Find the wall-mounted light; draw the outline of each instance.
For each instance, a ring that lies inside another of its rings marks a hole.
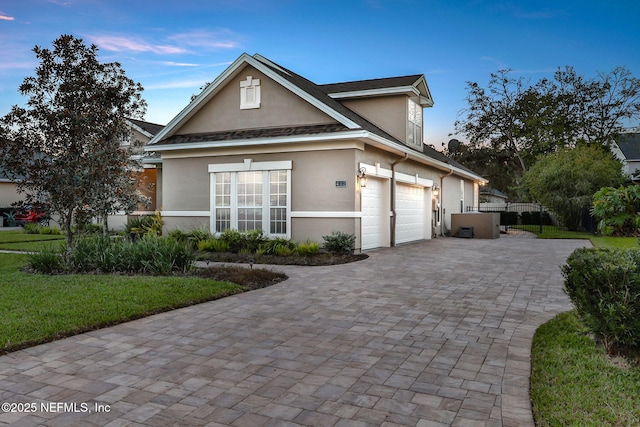
[[[357,175],[357,179],[360,186],[362,188],[366,187],[367,183],[366,169],[362,166],[358,171]]]
[[[432,188],[432,195],[437,198],[439,194],[439,190],[438,186],[434,185]]]

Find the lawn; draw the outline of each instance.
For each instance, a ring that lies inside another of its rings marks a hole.
[[[199,277],[175,277],[108,275],[58,275],[52,276],[26,273],[19,270],[27,263],[27,256],[18,254],[0,254],[0,311],[2,318],[0,325],[0,353],[10,351],[74,334],[146,316],[151,314],[218,298],[243,291],[239,285]]]
[[[623,363],[616,363],[606,355],[604,349],[596,345],[592,337],[571,311],[560,315],[540,327],[535,334],[532,349],[531,397],[537,426],[579,425],[584,426],[617,426],[640,425],[640,407],[637,402],[640,391],[640,366],[633,366]],[[637,238],[605,237],[588,235],[594,247],[629,248],[640,248]]]
[[[40,249],[44,246],[64,244],[64,235],[34,234],[28,234],[21,230],[13,230],[5,231],[0,229],[0,250],[27,251],[34,251]]]
[[[536,426],[625,426],[640,425],[640,406],[637,401],[640,394],[640,367],[625,365],[624,360],[613,361],[604,352],[602,348],[597,347],[586,329],[581,325],[573,311],[561,314],[538,329],[534,337],[532,349],[531,393]]]

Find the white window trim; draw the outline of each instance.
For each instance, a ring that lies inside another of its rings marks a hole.
[[[263,201],[267,201],[262,207],[263,211],[262,220],[262,229],[267,235],[291,238],[291,177],[292,161],[283,161],[253,162],[252,159],[244,159],[244,163],[208,164],[208,171],[210,174],[210,229],[214,234],[216,229],[215,217],[215,195],[215,173],[223,173],[227,172],[232,173],[231,178],[231,198],[230,202],[231,214],[231,229],[238,229],[237,216],[237,207],[236,172],[257,171],[263,171]],[[287,174],[287,179],[286,234],[270,234],[270,198],[269,171],[286,170]]]
[[[247,76],[245,80],[240,82],[240,109],[255,109],[260,108],[261,98],[261,92],[260,79],[255,79],[251,76]],[[254,96],[252,102],[248,101],[248,89],[252,87]]]

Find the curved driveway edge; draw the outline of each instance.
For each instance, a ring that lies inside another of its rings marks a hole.
[[[23,426],[45,425],[120,426],[422,426],[532,426],[529,384],[531,341],[536,328],[559,312],[572,308],[562,289],[560,267],[575,248],[590,244],[586,241],[501,238],[496,240],[443,238],[369,253],[369,260],[332,267],[272,267],[286,272],[290,279],[274,286],[170,312],[23,350],[0,357],[0,402],[36,404],[35,413],[0,413],[0,425]]]

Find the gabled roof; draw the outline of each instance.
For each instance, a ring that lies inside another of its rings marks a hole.
[[[640,133],[627,133],[621,135],[616,142],[617,145],[627,161],[636,160],[640,160]]]
[[[290,127],[285,130],[264,129],[227,132],[204,133],[185,135],[173,135],[213,97],[224,87],[226,81],[240,73],[246,64],[251,66],[311,104],[338,122],[339,126],[334,126],[322,133],[342,138],[365,139],[382,147],[391,147],[399,153],[412,154],[419,160],[444,170],[455,169],[460,173],[473,179],[484,180],[480,176],[452,161],[441,153],[425,145],[420,149],[410,146],[399,140],[336,100],[341,96],[330,95],[327,89],[340,90],[351,88],[359,88],[365,91],[377,81],[387,89],[400,93],[410,92],[419,96],[423,105],[431,99],[424,76],[420,75],[339,83],[335,86],[325,85],[318,85],[258,54],[250,55],[244,53],[197,96],[185,108],[154,136],[145,148],[146,151],[163,151],[179,149],[204,148],[209,144],[218,141],[254,141],[258,138],[280,138],[290,136],[314,135],[319,134],[308,126]],[[354,96],[352,90],[350,96]]]
[[[368,97],[385,95],[404,94],[420,97],[420,104],[424,107],[429,107],[433,106],[433,101],[426,80],[422,74],[416,75],[373,79],[318,85],[330,96],[336,99]]]
[[[140,120],[130,118],[126,120],[128,120],[132,125],[137,130],[148,137],[151,138],[163,129],[164,125],[157,124]]]

